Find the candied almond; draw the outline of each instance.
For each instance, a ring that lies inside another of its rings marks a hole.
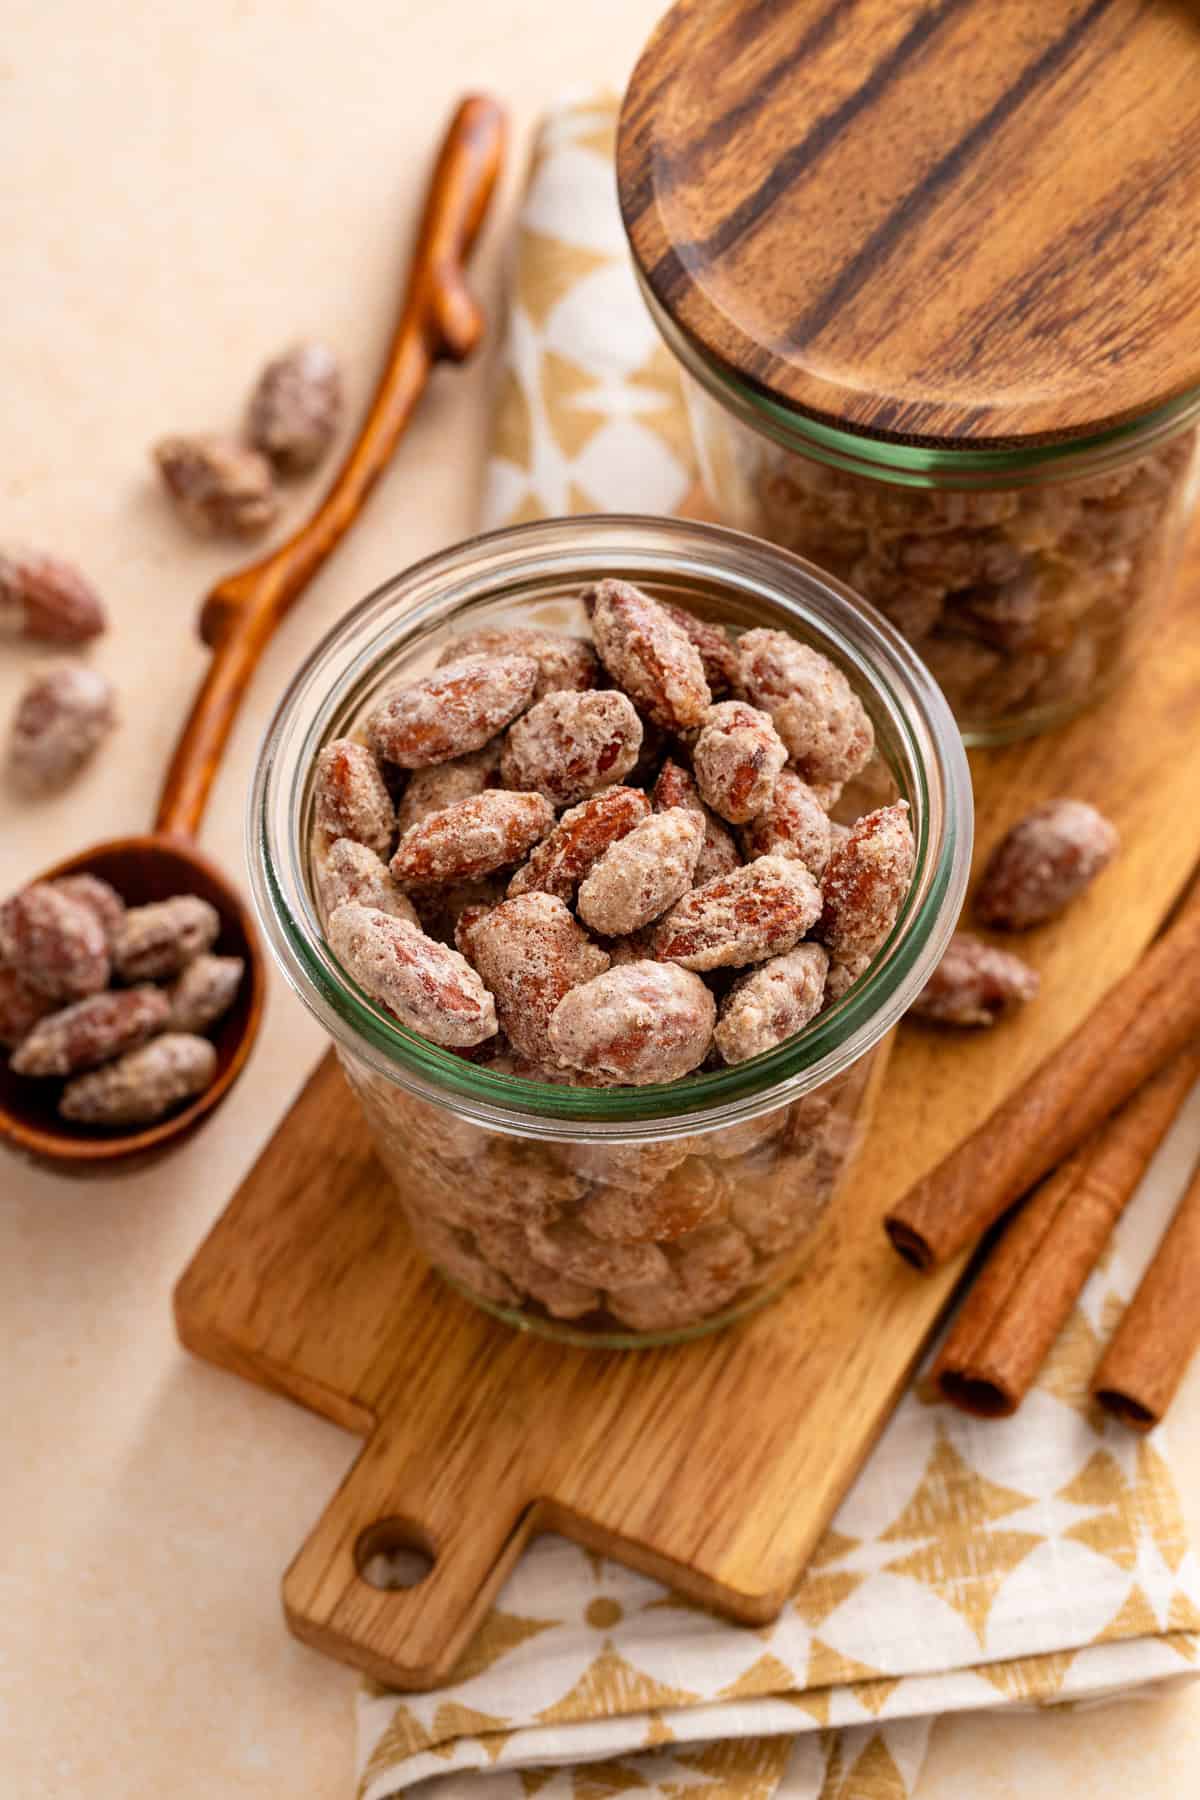
[[[651,814],[608,848],[579,887],[577,902],[579,917],[602,935],[623,937],[656,919],[690,888],[704,839],[704,822],[695,812],[681,807]]]
[[[653,802],[656,811],[666,811],[673,807],[683,807],[696,813],[704,822],[705,836],[693,875],[693,886],[699,887],[715,877],[729,873],[741,865],[742,857],[732,834],[701,799],[693,775],[669,757],[661,766],[653,788]]]
[[[531,891],[543,891],[570,903],[579,884],[608,849],[648,816],[651,804],[642,791],[619,785],[604,789],[562,814],[553,830],[533,850],[528,861],[513,875],[508,890],[510,898]]]
[[[731,1223],[724,1221],[703,1225],[679,1240],[671,1249],[670,1260],[680,1282],[703,1316],[725,1307],[749,1281],[753,1273],[753,1255],[742,1233]]]
[[[819,888],[803,864],[792,858],[765,856],[686,894],[657,926],[653,940],[656,957],[695,970],[744,965],[786,952],[813,926],[821,911]]]
[[[737,980],[722,1002],[713,1041],[727,1064],[736,1064],[774,1048],[802,1030],[822,1009],[828,965],[827,953],[818,945],[804,942],[786,954],[773,958]]]
[[[460,920],[470,912],[491,909],[504,898],[504,878],[502,874],[493,874],[473,880],[447,882],[430,887],[413,888],[411,896],[421,928],[433,939],[454,946]]]
[[[767,713],[736,699],[719,703],[709,708],[693,750],[693,764],[701,798],[723,818],[733,823],[745,823],[763,812],[770,803],[776,780],[787,761],[787,750]]]
[[[321,342],[295,344],[266,365],[254,389],[248,409],[247,433],[253,447],[264,455],[281,475],[304,473],[318,464],[330,446],[341,415],[342,396],[340,372],[334,354]]]
[[[110,947],[122,922],[126,909],[124,900],[108,882],[88,872],[53,879],[50,885],[60,894],[93,912],[100,922]]]
[[[539,701],[509,729],[502,756],[501,771],[506,787],[541,792],[556,806],[569,806],[624,778],[636,764],[644,731],[630,698],[614,690],[594,690],[585,692],[554,692]]]
[[[148,986],[98,992],[46,1016],[31,1030],[10,1059],[10,1068],[16,1073],[31,1077],[65,1077],[108,1061],[143,1042],[167,1024],[171,1008],[167,997],[159,988]]]
[[[181,1102],[200,1093],[211,1084],[217,1069],[217,1053],[206,1038],[186,1034],[170,1033],[155,1038],[88,1073],[77,1075],[67,1083],[59,1102],[59,1115],[76,1122],[104,1126],[121,1126],[152,1123]]]
[[[702,619],[680,606],[663,601],[661,605],[670,618],[683,630],[699,653],[709,689],[714,700],[729,694],[736,685],[738,677],[737,655],[733,643],[724,627]]]
[[[65,644],[79,644],[94,638],[107,628],[107,614],[100,596],[76,568],[58,558],[29,548],[0,549],[0,635]]]
[[[368,846],[351,838],[338,838],[315,859],[314,876],[322,917],[327,920],[341,904],[357,903],[383,911],[416,925],[420,923],[416,909],[390,873],[384,861]]]
[[[847,837],[833,848],[821,882],[822,912],[816,932],[835,962],[846,963],[878,951],[892,929],[912,879],[915,851],[906,802],[900,801],[867,814],[856,821]]]
[[[768,712],[800,775],[809,782],[845,781],[864,767],[873,752],[874,736],[871,721],[842,671],[821,653],[780,630],[755,629],[740,636],[737,646],[741,690],[751,704]]]
[[[170,1014],[167,1029],[177,1032],[202,1033],[223,1016],[232,1005],[242,982],[245,966],[243,958],[204,953],[197,956],[183,969],[168,991]]]
[[[591,942],[563,902],[550,894],[536,891],[507,900],[480,916],[466,915],[460,922],[458,942],[493,996],[500,1025],[518,1054],[538,1064],[554,1061],[548,1031],[550,1019],[565,994],[604,972],[609,964],[607,953]]]
[[[830,960],[825,987],[824,1006],[826,1010],[840,1001],[866,972],[872,960],[871,953],[854,956],[848,961]]]
[[[724,1187],[703,1159],[691,1156],[676,1166],[653,1188],[627,1189],[613,1186],[596,1189],[581,1205],[578,1218],[594,1236],[616,1242],[631,1243],[670,1242],[700,1227],[720,1209],[724,1196]]]
[[[590,612],[597,654],[616,683],[655,724],[672,733],[687,730],[699,725],[712,700],[700,653],[689,636],[664,607],[628,582],[605,578],[584,593],[584,602]]]
[[[498,785],[501,741],[497,736],[480,749],[450,761],[414,770],[409,777],[396,809],[396,823],[401,836],[428,815]]]
[[[12,967],[0,965],[0,1044],[12,1049],[21,1042],[38,1021],[54,1008],[56,1001],[26,980]]]
[[[474,629],[452,639],[439,659],[439,666],[476,657],[515,654],[532,657],[538,665],[538,675],[533,697],[536,702],[554,691],[587,691],[597,686],[598,661],[590,643],[585,639],[531,627],[484,627]]]
[[[479,1220],[473,1229],[478,1247],[487,1262],[509,1279],[518,1290],[536,1300],[552,1317],[569,1320],[577,1319],[601,1306],[601,1295],[596,1288],[572,1280],[548,1267],[534,1256],[525,1231],[520,1225],[501,1220]]]
[[[371,908],[349,903],[336,910],[328,924],[328,940],[335,955],[362,989],[393,1013],[407,1028],[444,1047],[468,1047],[494,1035],[497,1028],[494,1002],[475,971],[461,954],[437,942],[407,922]]]
[[[638,1086],[675,1080],[697,1068],[707,1054],[715,1020],[715,1002],[701,979],[674,964],[645,961],[620,965],[569,992],[556,1008],[549,1022],[549,1042],[559,1062],[571,1068],[604,1074],[623,1084]]]
[[[100,672],[81,663],[64,661],[33,675],[20,698],[12,721],[8,753],[9,773],[14,785],[29,796],[41,795],[63,788],[78,774],[115,727],[117,720],[113,686]]]
[[[529,705],[538,675],[538,664],[524,654],[472,659],[450,664],[385,695],[366,721],[366,733],[372,749],[383,760],[412,770],[443,763],[480,749]]]
[[[767,854],[795,857],[804,863],[814,877],[820,878],[830,854],[832,839],[830,821],[819,797],[793,770],[785,769],[777,777],[769,806],[741,830],[741,842],[748,859]]]
[[[389,864],[393,876],[405,886],[432,886],[441,882],[477,878],[519,861],[554,828],[554,810],[542,794],[489,789],[425,817],[406,832]]]
[[[489,1265],[478,1252],[465,1232],[418,1210],[414,1205],[405,1208],[405,1217],[412,1237],[433,1267],[483,1300],[496,1304],[510,1306],[518,1304],[520,1296],[503,1274]]]
[[[353,839],[386,858],[395,833],[395,809],[373,754],[365,746],[347,737],[328,742],[318,754],[314,783],[314,816],[317,827],[332,839]]]
[[[530,1248],[537,1260],[564,1277],[590,1287],[601,1288],[610,1285],[628,1288],[664,1280],[669,1274],[669,1267],[661,1250],[651,1243],[617,1243],[595,1237],[579,1220],[563,1218],[549,1223],[534,1221],[526,1222],[525,1229]]]
[[[1056,799],[1036,807],[1013,826],[990,856],[975,897],[975,912],[982,922],[996,929],[1015,931],[1026,930],[1059,914],[1083,892],[1112,859],[1120,846],[1116,828],[1092,805],[1073,799]]]
[[[129,982],[174,976],[193,957],[211,948],[220,931],[220,919],[215,907],[198,895],[184,894],[127,910],[113,942],[113,970],[120,979]]]
[[[909,1016],[926,1021],[955,1026],[988,1026],[1016,1011],[1036,996],[1040,981],[1036,971],[1018,957],[969,934],[956,931],[938,967],[909,1010]]]
[[[216,433],[166,437],[155,446],[153,455],[165,488],[180,517],[195,531],[203,535],[229,534],[240,537],[258,536],[274,522],[278,511],[270,463],[257,451]]]
[[[110,959],[104,931],[95,913],[45,883],[35,883],[18,892],[0,907],[0,962],[19,970],[21,978],[59,1002],[78,1000],[103,989],[109,981]]]

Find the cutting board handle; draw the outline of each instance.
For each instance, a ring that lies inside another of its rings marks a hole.
[[[477,1457],[469,1473],[405,1456],[403,1424],[384,1421],[363,1451],[284,1576],[283,1607],[292,1634],[320,1651],[358,1667],[382,1682],[412,1690],[434,1688],[449,1677],[536,1526],[536,1509],[500,1468],[480,1470]],[[428,1575],[409,1588],[378,1588],[361,1571],[377,1552],[403,1548],[423,1551],[433,1559]],[[475,1495],[477,1504],[463,1508],[464,1493]]]

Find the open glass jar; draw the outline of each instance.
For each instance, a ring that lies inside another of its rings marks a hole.
[[[316,649],[286,692],[264,743],[251,804],[249,850],[255,900],[265,932],[288,980],[331,1035],[419,1248],[459,1291],[513,1325],[573,1341],[614,1347],[677,1340],[727,1322],[780,1291],[812,1249],[820,1221],[836,1230],[837,1205],[853,1203],[851,1166],[866,1125],[888,1035],[940,959],[961,906],[971,859],[971,785],[958,733],[940,692],[901,637],[837,584],[785,552],[729,531],[676,521],[593,517],[535,524],[478,538],[416,566],[367,597]],[[916,849],[913,883],[890,937],[858,983],[795,1038],[756,1059],[661,1086],[592,1088],[531,1082],[485,1061],[475,1062],[416,1037],[362,993],[336,962],[322,934],[310,851],[313,765],[323,743],[353,731],[384,689],[428,671],[457,631],[514,622],[586,633],[580,589],[603,576],[618,576],[733,629],[783,628],[830,656],[844,671],[873,720],[878,754],[841,804],[850,816],[899,796],[909,801]],[[648,1239],[644,1224],[649,1194],[661,1229]]]
[[[623,107],[617,164],[623,217],[651,315],[685,373],[703,476],[719,517],[813,559],[882,610],[919,650],[945,691],[969,742],[997,743],[1052,727],[1104,695],[1152,635],[1197,491],[1197,421],[1200,417],[1200,239],[1183,225],[1200,205],[1200,25],[1190,9],[1055,0],[1041,7],[967,0],[946,9],[908,0],[866,13],[727,0],[680,0],[662,19],[635,70]]]

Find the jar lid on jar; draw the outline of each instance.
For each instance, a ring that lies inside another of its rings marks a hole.
[[[667,337],[716,381],[817,424],[898,446],[971,452],[1072,443],[1195,401],[1200,383],[1200,16],[1165,0],[679,0],[658,26],[635,70],[622,113],[618,158],[621,209],[644,287]]]

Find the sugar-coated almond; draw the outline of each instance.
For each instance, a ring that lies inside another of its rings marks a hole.
[[[689,636],[665,608],[628,582],[605,578],[583,596],[590,612],[597,653],[616,683],[643,713],[666,731],[685,731],[699,725],[712,700],[701,655]]]
[[[773,1049],[805,1028],[822,1008],[829,957],[820,945],[802,943],[791,951],[771,959],[737,980],[723,1000],[713,1041],[727,1064],[736,1064]]]
[[[708,710],[693,751],[693,764],[701,798],[723,818],[735,824],[745,823],[764,811],[770,804],[776,781],[787,760],[787,751],[768,714],[739,700],[719,702]]]
[[[570,806],[605,787],[621,781],[636,765],[644,729],[628,696],[613,690],[552,693],[535,705],[509,729],[502,756],[501,773],[506,787],[540,792],[557,807]]]
[[[591,645],[584,639],[533,627],[494,627],[476,628],[452,639],[439,659],[439,666],[475,657],[517,654],[532,657],[538,665],[538,676],[533,697],[537,701],[555,691],[586,691],[597,686],[598,662]]]
[[[202,1033],[224,1016],[235,1000],[243,978],[245,965],[241,957],[206,954],[197,955],[182,971],[168,990],[170,1012],[167,1029],[178,1032]]]
[[[258,451],[218,434],[166,437],[155,446],[153,454],[162,482],[181,519],[200,535],[229,535],[245,538],[261,535],[275,520],[278,510],[270,463]]]
[[[548,1034],[550,1018],[568,991],[604,972],[610,963],[607,953],[591,942],[563,902],[550,894],[536,891],[509,899],[480,915],[466,914],[460,921],[456,940],[494,997],[500,1026],[518,1054],[540,1064],[555,1060]]]
[[[699,653],[709,689],[714,701],[730,694],[736,686],[738,677],[737,657],[733,643],[724,628],[701,618],[681,607],[667,602],[661,602],[663,609],[686,634]]]
[[[997,930],[1024,931],[1059,914],[1086,889],[1117,853],[1120,838],[1114,826],[1093,806],[1075,799],[1057,799],[1038,806],[1016,823],[991,855],[975,897],[975,912],[982,922]]]
[[[396,881],[381,858],[364,844],[349,838],[340,838],[329,845],[315,859],[315,879],[322,916],[326,920],[341,905],[355,903],[374,908],[407,920],[416,926],[420,923],[415,907]]]
[[[490,789],[425,817],[405,833],[389,865],[393,876],[405,886],[429,886],[443,882],[478,878],[519,861],[554,828],[554,810],[542,794]]]
[[[305,472],[319,464],[333,440],[341,414],[342,397],[340,372],[334,355],[323,343],[311,342],[294,345],[266,365],[255,387],[248,410],[247,431],[251,443],[284,477]]]
[[[768,712],[800,775],[808,782],[844,782],[866,765],[874,748],[874,736],[871,721],[843,673],[827,657],[780,630],[758,629],[743,634],[737,642],[740,688],[749,703]]]
[[[109,882],[88,872],[56,878],[50,885],[60,894],[93,912],[101,924],[110,948],[121,925],[126,909],[125,902]]]
[[[597,1072],[623,1084],[635,1086],[677,1080],[698,1067],[709,1050],[715,1018],[715,1001],[701,979],[676,965],[646,961],[619,965],[567,994],[550,1018],[549,1041],[556,1057],[565,1066],[586,1072]]]
[[[649,816],[650,802],[642,791],[619,785],[605,789],[564,812],[549,835],[535,847],[528,861],[513,875],[508,889],[509,897],[532,891],[544,891],[570,903],[580,883],[607,850]]]
[[[199,896],[186,894],[126,910],[113,944],[113,970],[120,979],[127,982],[158,979],[176,974],[194,957],[211,948],[220,932],[220,919],[215,907]]]
[[[873,955],[889,935],[911,882],[916,854],[905,801],[900,801],[863,816],[855,822],[846,838],[833,849],[821,881],[822,910],[817,933],[835,962],[848,963],[859,957]]]
[[[65,1077],[106,1062],[141,1043],[167,1025],[171,1009],[167,996],[159,989],[149,985],[97,993],[48,1015],[36,1024],[11,1057],[9,1066],[15,1073],[31,1077]]]
[[[499,785],[501,741],[497,736],[480,749],[453,760],[412,771],[397,805],[396,824],[401,835],[430,814]]]
[[[695,970],[741,966],[785,953],[811,928],[820,915],[821,901],[818,887],[804,865],[794,859],[766,855],[685,895],[658,925],[653,938],[655,956]]]
[[[331,840],[349,838],[365,845],[381,857],[388,855],[395,832],[395,809],[372,752],[366,746],[346,737],[325,744],[317,758],[313,798],[315,823]]]
[[[707,1161],[690,1156],[649,1189],[598,1188],[581,1205],[578,1218],[594,1236],[617,1242],[630,1243],[671,1242],[699,1228],[719,1211],[725,1197],[724,1184],[717,1179]]]
[[[767,854],[797,857],[819,880],[828,859],[832,843],[831,824],[820,798],[794,771],[785,768],[777,777],[769,806],[741,830],[741,843],[748,859]]]
[[[705,836],[693,875],[693,886],[699,887],[718,876],[728,874],[741,865],[742,857],[732,833],[701,800],[694,778],[682,765],[669,758],[662,763],[653,787],[654,809],[661,812],[679,805],[697,813],[704,822]]]
[[[367,994],[391,1011],[407,1028],[446,1048],[472,1046],[495,1034],[497,1025],[494,1001],[464,956],[432,939],[407,922],[370,908],[352,904],[338,908],[328,923],[329,946],[350,975]]]
[[[116,726],[117,716],[113,686],[99,671],[81,663],[63,661],[34,675],[21,695],[13,719],[8,746],[8,772],[14,787],[32,797],[60,790],[75,778]]]
[[[575,1282],[596,1288],[614,1285],[627,1288],[661,1281],[669,1275],[669,1267],[661,1250],[651,1243],[617,1243],[594,1237],[579,1220],[565,1218],[548,1223],[529,1221],[524,1228],[534,1257],[557,1273]]]
[[[963,1027],[988,1026],[1011,1014],[1036,996],[1040,982],[1036,971],[1018,957],[967,933],[955,932],[939,966],[909,1010],[910,1017],[941,1024]]]
[[[99,594],[76,568],[56,557],[32,549],[11,547],[0,550],[0,635],[61,644],[82,644],[105,631],[108,617]]]
[[[376,756],[407,769],[418,769],[456,759],[481,748],[529,705],[539,673],[535,659],[520,654],[455,662],[386,695],[367,719],[366,734]]]
[[[58,1111],[64,1118],[87,1125],[116,1127],[151,1123],[164,1116],[183,1101],[202,1093],[211,1083],[217,1070],[217,1053],[205,1037],[171,1033],[153,1039],[94,1070],[71,1078],[60,1097]]]
[[[107,985],[110,972],[109,951],[104,931],[94,911],[79,905],[47,883],[35,883],[15,894],[0,909],[0,962],[17,970],[25,981],[58,1002],[74,1001],[100,991]]]
[[[24,978],[15,968],[0,964],[0,1045],[10,1048],[18,1046],[39,1020],[54,1009],[56,1001]]]
[[[692,886],[694,872],[704,839],[704,822],[694,811],[680,807],[649,815],[607,850],[581,884],[576,898],[580,918],[594,930],[606,936],[621,937],[637,930],[658,917]]]

